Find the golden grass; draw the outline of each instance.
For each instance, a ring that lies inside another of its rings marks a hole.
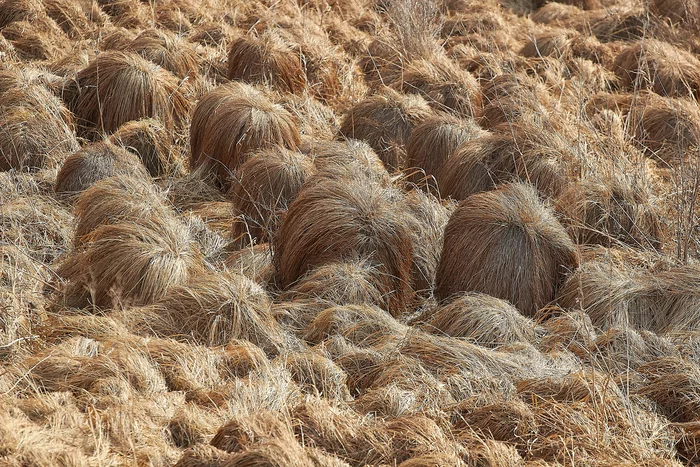
[[[240,217],[240,222],[235,223],[232,234],[234,238],[245,236],[253,242],[267,242],[279,226],[281,217],[295,198],[304,183],[313,173],[313,161],[303,154],[280,147],[274,147],[259,152],[250,157],[235,173],[228,196],[231,200],[236,214]]]
[[[296,149],[301,142],[296,121],[283,107],[270,101],[265,94],[248,85],[235,83],[217,87],[202,98],[194,110],[190,130],[190,168],[195,169],[201,166],[215,174],[220,185],[228,188],[233,172],[250,157],[252,152],[277,145],[292,150]]]
[[[77,250],[61,264],[59,274],[69,282],[63,298],[69,306],[85,307],[89,304],[99,308],[113,308],[122,306],[151,304],[164,297],[173,286],[186,282],[192,274],[198,271],[200,257],[187,232],[177,220],[164,218],[143,218],[135,221],[99,226],[83,239],[86,248]]]
[[[394,315],[401,315],[408,305],[413,294],[410,266],[412,248],[409,225],[397,210],[402,196],[396,191],[376,186],[373,182],[361,183],[340,180],[319,182],[301,191],[285,216],[275,241],[275,263],[281,286],[286,289],[315,267],[345,259],[361,260],[367,258],[378,270],[377,287],[384,297],[387,308]]]
[[[700,313],[697,150],[700,145],[697,0],[610,1],[474,0],[162,0],[0,0],[0,464],[15,466],[338,466],[680,466],[699,462]]]
[[[356,105],[347,113],[339,129],[339,137],[357,139],[365,141],[375,150],[389,172],[393,172],[402,169],[406,163],[406,146],[411,130],[433,114],[425,100],[420,97],[400,94],[392,89],[387,88],[380,93],[374,94]]]
[[[100,180],[117,175],[127,175],[147,180],[149,176],[144,166],[136,155],[112,143],[108,140],[87,145],[64,160],[57,175],[54,190],[56,194],[71,196],[78,194]]]
[[[75,81],[68,86],[67,95],[70,108],[76,115],[82,134],[93,138],[100,135],[113,133],[124,123],[145,118],[154,118],[160,120],[168,131],[179,130],[189,111],[190,103],[185,97],[179,80],[169,72],[135,54],[121,51],[102,52],[85,68],[76,74]]]
[[[533,186],[512,184],[495,191],[473,195],[461,203],[451,217],[445,231],[444,245],[437,271],[436,290],[439,299],[446,299],[457,292],[478,291],[511,301],[524,315],[533,316],[542,307],[554,299],[556,291],[568,274],[578,267],[578,254],[572,241],[551,210],[541,203]],[[520,259],[520,264],[516,266],[511,260],[516,257]]]

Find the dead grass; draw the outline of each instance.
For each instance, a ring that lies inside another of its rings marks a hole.
[[[611,1],[471,0],[162,0],[0,0],[0,464],[12,466],[402,466],[676,466],[699,463],[700,326],[698,168],[695,159],[700,142],[698,0]]]
[[[414,128],[432,115],[431,111],[425,100],[417,96],[404,95],[387,88],[382,92],[369,97],[356,105],[347,113],[339,129],[339,137],[344,138],[350,138],[364,140],[376,151],[388,171],[392,172],[402,169],[406,162],[406,146],[410,133]]]
[[[252,152],[277,145],[292,150],[296,149],[301,142],[296,121],[283,107],[270,101],[265,94],[248,85],[235,83],[217,87],[202,98],[194,110],[190,130],[190,166],[193,170],[201,166],[215,174],[220,185],[228,188],[233,172],[250,157]]]
[[[232,234],[234,238],[245,236],[251,243],[268,241],[278,229],[281,217],[295,198],[304,183],[313,173],[313,161],[305,155],[278,146],[253,154],[235,173],[228,196],[232,201],[235,213],[240,217],[240,222],[235,223]]]
[[[71,109],[75,113],[83,135],[94,138],[104,134],[111,134],[126,122],[148,118],[154,118],[160,120],[168,131],[180,130],[189,111],[190,103],[185,97],[179,80],[169,72],[135,54],[121,51],[102,52],[85,68],[76,75],[74,82],[69,84],[64,95]]]
[[[275,240],[275,263],[281,286],[286,289],[315,267],[345,259],[359,260],[368,259],[378,270],[376,285],[384,297],[387,309],[397,316],[404,312],[413,295],[410,265],[412,248],[409,225],[396,209],[402,201],[401,193],[369,183],[356,183],[338,180],[322,182],[310,185],[300,193],[290,207]]]
[[[88,188],[97,181],[117,175],[124,175],[148,180],[149,175],[138,156],[112,143],[108,140],[85,146],[64,160],[57,175],[54,190],[56,194],[66,197],[73,197]]]
[[[158,219],[154,218],[99,226],[81,241],[85,243],[85,249],[78,249],[62,263],[58,273],[69,282],[64,294],[66,303],[70,306],[84,307],[90,304],[99,308],[117,308],[121,306],[151,304],[165,296],[173,286],[184,283],[198,270],[200,261],[199,253],[194,246],[187,232],[177,220],[164,218]]]
[[[550,302],[566,276],[578,266],[578,255],[573,242],[549,209],[541,204],[533,186],[510,184],[496,191],[473,195],[460,204],[450,219],[445,230],[445,239],[441,259],[437,269],[436,288],[437,296],[443,300],[458,292],[478,291],[511,301],[524,315],[534,316],[538,309]],[[510,260],[515,257],[520,258],[524,263],[516,267]],[[459,260],[461,255],[467,255],[468,261]]]

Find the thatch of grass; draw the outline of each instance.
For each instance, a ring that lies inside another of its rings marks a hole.
[[[72,241],[73,235],[72,227],[73,221],[72,215],[66,208],[47,196],[28,193],[21,195],[4,198],[6,191],[2,190],[0,194],[0,242],[6,245],[15,245],[20,248],[29,256],[37,260],[48,264],[67,252]]]
[[[664,357],[639,367],[638,371],[649,379],[649,382],[640,389],[639,393],[650,398],[658,404],[672,421],[679,422],[689,422],[697,419],[700,408],[700,368],[695,364],[682,358],[674,357]]]
[[[412,250],[409,226],[399,209],[403,196],[394,190],[381,187],[372,182],[353,183],[350,179],[315,183],[302,190],[290,207],[274,240],[275,263],[281,286],[286,289],[312,269],[331,262],[366,259],[376,266],[380,275],[375,285],[385,298],[389,311],[396,316],[403,314],[413,295],[411,273],[411,254]]]
[[[233,225],[233,238],[246,235],[251,239],[260,242],[268,241],[279,226],[280,218],[294,199],[304,183],[313,173],[313,161],[304,154],[281,147],[275,147],[258,152],[240,166],[233,176],[232,186],[228,194],[237,215],[241,216],[241,221]]]
[[[688,24],[693,26],[697,26],[700,19],[700,3],[696,0],[653,0],[650,5],[653,12],[661,16],[669,19],[672,23]]]
[[[383,182],[388,182],[389,175],[383,163],[369,144],[361,140],[352,139],[341,142],[315,142],[301,149],[313,156],[317,179],[331,179],[364,177]]]
[[[331,140],[336,133],[339,125],[339,119],[332,108],[311,95],[306,93],[301,95],[291,94],[282,94],[277,102],[292,114],[296,118],[299,123],[299,130],[302,137],[302,146],[308,145],[310,140],[323,141]]]
[[[634,138],[633,142],[648,155],[657,157],[668,163],[672,163],[682,160],[684,156],[695,151],[700,144],[700,113],[694,100],[658,97],[654,94],[642,94],[632,100],[629,110],[626,114],[627,130]]]
[[[555,209],[562,214],[572,236],[578,244],[600,244],[606,246],[612,246],[619,242],[630,246],[656,249],[660,246],[661,234],[661,214],[648,190],[643,186],[624,176],[610,177],[599,180],[582,180],[580,184],[571,184],[557,200]]]
[[[589,60],[594,63],[607,65],[613,61],[613,56],[609,47],[599,42],[595,37],[585,36],[573,30],[555,30],[539,34],[529,39],[520,51],[520,55],[531,58],[552,57],[570,65],[574,63],[576,58]]]
[[[129,121],[147,118],[159,119],[168,131],[180,130],[188,113],[190,105],[183,93],[179,80],[166,70],[135,54],[119,51],[102,52],[84,69],[77,74],[75,81],[68,88],[65,95],[71,109],[76,115],[82,135],[92,137],[117,131],[120,126]]]
[[[518,180],[527,183],[531,183],[542,193],[548,196],[555,196],[562,191],[567,182],[569,166],[566,153],[572,148],[563,147],[559,136],[546,130],[537,135],[528,132],[528,127],[515,127],[512,134],[492,134],[465,141],[441,167],[438,177],[442,197],[449,196],[457,200],[463,200],[473,194],[494,189],[498,184]]]
[[[380,442],[385,441],[372,421],[362,417],[357,413],[343,405],[317,397],[309,396],[293,409],[292,416],[292,422],[295,433],[298,439],[313,447],[338,456],[349,461],[354,465],[363,464],[371,450],[384,448]]]
[[[560,351],[564,349],[570,352],[580,358],[587,358],[590,354],[590,348],[597,337],[596,330],[592,323],[589,315],[582,311],[568,311],[555,316],[543,323],[543,327],[546,332],[541,341],[540,348],[546,351]]]
[[[232,43],[229,49],[227,79],[241,81],[253,84],[268,84],[282,92],[300,93],[306,88],[306,80],[299,53],[278,34],[273,31],[269,31],[256,38],[251,35],[241,36]]]
[[[35,21],[45,13],[43,3],[35,0],[10,0],[3,2],[3,3],[0,9],[0,28],[3,28],[14,22],[23,21]]]
[[[136,155],[106,140],[101,142],[93,143],[84,147],[67,158],[63,163],[57,175],[54,190],[57,194],[66,195],[73,195],[78,194],[99,180],[117,175],[127,175],[146,180],[150,177],[144,166]]]
[[[411,227],[411,233],[413,244],[412,271],[415,290],[425,297],[432,294],[434,288],[436,271],[443,245],[444,231],[450,216],[456,207],[455,203],[448,202],[442,203],[435,196],[416,190],[410,192],[406,198],[406,217]]]
[[[300,388],[303,393],[320,397],[333,401],[347,401],[351,399],[347,384],[347,375],[337,364],[319,352],[315,351],[284,353],[271,362],[280,365],[291,373],[292,379]]]
[[[451,114],[461,118],[475,117],[479,114],[481,105],[481,91],[477,80],[467,71],[461,69],[457,63],[442,55],[438,55],[428,60],[419,60],[408,63],[397,78],[391,85],[396,90],[409,94],[421,95],[434,110]]]
[[[586,312],[595,326],[605,329],[612,327],[648,328],[654,321],[655,312],[645,305],[645,293],[643,281],[635,279],[635,276],[610,264],[593,262],[585,264],[567,280],[559,292],[557,298],[557,303],[566,309],[579,309]]]
[[[415,183],[431,185],[429,177],[437,178],[442,166],[453,154],[459,146],[467,141],[488,134],[483,130],[471,119],[460,119],[448,116],[437,116],[426,120],[415,128],[411,133],[406,146],[407,158],[406,165],[408,169],[417,171],[410,177]]]
[[[596,356],[596,368],[611,374],[628,372],[630,368],[636,371],[641,365],[651,362],[663,357],[680,357],[679,353],[670,341],[651,332],[643,330],[637,331],[630,328],[612,328],[598,336],[591,347]]]
[[[498,399],[484,403],[475,398],[464,400],[456,406],[452,415],[453,425],[456,429],[476,430],[486,437],[501,441],[515,443],[524,443],[534,435],[536,435],[537,427],[533,411],[527,404],[518,399],[508,400]]]
[[[657,29],[659,21],[653,16],[648,15],[648,9],[638,4],[620,5],[613,8],[591,11],[586,15],[585,20],[588,25],[583,30],[588,30],[602,42],[607,43],[618,41],[635,42],[647,38],[648,31]],[[576,19],[573,25],[582,25],[581,17]]]
[[[175,146],[171,135],[160,121],[156,119],[145,119],[137,121],[131,121],[124,124],[114,133],[109,138],[112,142],[123,147],[138,156],[152,177],[157,177],[181,175],[184,170],[184,163],[178,150]]]
[[[397,464],[416,456],[428,454],[444,454],[455,453],[455,446],[449,439],[435,421],[423,415],[411,415],[388,421],[384,427],[390,439],[391,447]]]
[[[405,146],[413,129],[433,114],[430,108],[424,99],[418,96],[410,95],[403,95],[389,88],[385,88],[379,93],[372,95],[351,108],[345,116],[339,130],[339,137],[365,140],[375,150],[389,172],[401,170],[406,164],[406,153]]]
[[[178,222],[166,219],[142,219],[136,222],[99,226],[85,240],[85,250],[77,251],[61,264],[58,274],[70,281],[64,293],[64,300],[68,306],[84,307],[90,304],[100,308],[113,308],[125,305],[146,305],[151,304],[166,296],[175,285],[185,283],[199,267],[200,259],[186,231]]]
[[[235,170],[249,158],[252,151],[268,148],[277,145],[294,151],[301,143],[297,123],[287,111],[278,104],[274,104],[261,92],[245,84],[239,83],[232,83],[215,88],[201,99],[194,110],[190,130],[190,165],[192,169],[203,166],[216,175],[219,183],[225,187],[229,187],[229,179]]]
[[[25,21],[13,22],[2,29],[2,36],[12,44],[14,51],[20,59],[27,61],[38,60],[48,60],[57,58],[67,47],[69,43],[69,39],[50,17],[42,15],[33,21]]]
[[[134,39],[126,50],[140,55],[146,59],[167,70],[182,80],[188,76],[193,77],[198,74],[199,68],[199,58],[197,54],[189,45],[185,40],[180,38],[176,35],[157,29],[149,29],[142,32]]]
[[[279,439],[272,439],[253,446],[232,456],[222,467],[228,467],[245,466],[252,467],[261,465],[265,465],[279,467],[290,465],[302,467],[314,467],[315,465],[311,460],[302,447],[295,441],[290,441]]]
[[[296,282],[279,296],[280,300],[291,301],[310,299],[318,299],[329,304],[346,305],[356,305],[373,304],[381,307],[387,305],[385,299],[373,283],[381,276],[375,265],[368,261],[355,261],[327,263],[311,271]]]
[[[360,346],[366,346],[381,340],[382,336],[400,335],[406,332],[408,328],[403,325],[384,311],[376,307],[359,305],[338,305],[326,309],[317,315],[306,328],[304,338],[311,343],[318,344],[336,335],[341,335],[350,343]]]
[[[543,5],[531,14],[531,19],[537,23],[557,25],[568,25],[573,21],[577,21],[584,17],[585,13],[579,8],[573,5],[567,5],[557,2],[550,2]]]
[[[482,85],[483,101],[483,110],[480,117],[480,124],[488,130],[502,124],[509,123],[538,122],[547,117],[552,106],[552,99],[546,88],[537,78],[529,76],[523,72],[515,73],[502,72],[487,81]]]
[[[130,44],[137,35],[134,31],[121,27],[114,27],[104,30],[97,41],[101,51],[116,50],[124,50],[129,47]]]
[[[72,39],[80,39],[86,37],[96,25],[104,26],[106,18],[100,16],[97,12],[93,10],[92,5],[75,3],[68,0],[48,0],[44,2],[47,15],[54,20],[59,27]]]
[[[440,299],[445,299],[457,292],[477,291],[510,301],[525,315],[532,316],[542,307],[554,299],[555,293],[567,275],[578,266],[578,253],[572,241],[551,210],[542,204],[532,186],[511,183],[495,191],[473,195],[461,203],[450,219],[445,231],[445,242],[437,272],[436,293]]]
[[[266,283],[271,280],[274,275],[274,268],[272,265],[272,252],[269,243],[259,243],[254,245],[244,247],[231,253],[225,260],[226,267],[232,271],[243,275],[259,283]]]
[[[211,440],[210,444],[220,450],[229,453],[237,453],[247,448],[270,440],[277,439],[281,441],[294,440],[294,435],[286,420],[278,414],[266,411],[263,411],[246,416],[242,415],[234,417],[220,428]]]
[[[456,337],[468,338],[480,345],[493,348],[518,342],[528,343],[536,340],[536,330],[535,323],[530,319],[520,314],[516,308],[506,301],[479,293],[472,293],[456,297],[455,299],[433,311],[428,318],[423,326],[428,332]]]
[[[231,454],[210,445],[200,443],[185,450],[182,455],[173,467],[212,467],[224,464],[231,456]]]
[[[63,158],[75,151],[79,148],[74,132],[69,123],[61,120],[49,112],[25,107],[15,107],[0,110],[0,170],[26,170],[35,171],[46,166],[57,166]]]
[[[149,23],[152,16],[152,11],[148,7],[137,0],[98,0],[99,7],[110,17],[111,22],[120,27],[131,29],[143,28]]]
[[[137,325],[142,332],[152,331],[159,335],[210,346],[226,345],[233,339],[247,339],[269,353],[276,353],[282,342],[282,335],[279,325],[272,316],[270,298],[262,287],[246,277],[232,272],[202,274],[195,278],[188,284],[174,287],[152,309],[148,311]]]
[[[700,61],[691,53],[676,47],[666,42],[654,39],[647,39],[631,45],[621,51],[615,59],[614,69],[624,86],[630,89],[650,89],[662,96],[700,98]]]
[[[647,285],[648,293],[654,298],[651,307],[657,319],[657,326],[645,328],[655,332],[688,332],[697,329],[700,324],[698,320],[698,308],[700,304],[700,284],[697,279],[700,268],[696,265],[682,265],[656,274]]]
[[[189,41],[198,43],[204,46],[215,47],[223,46],[228,51],[228,46],[236,33],[236,29],[227,24],[215,21],[211,21],[198,25],[195,29],[188,37]]]
[[[101,225],[129,222],[152,218],[157,220],[170,218],[174,220],[175,213],[170,209],[164,196],[150,181],[125,175],[118,175],[97,182],[81,193],[75,204],[75,215],[77,219],[75,238],[76,245],[82,244],[85,237]]]

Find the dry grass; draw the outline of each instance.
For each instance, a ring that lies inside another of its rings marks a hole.
[[[523,316],[508,302],[484,294],[474,293],[458,297],[441,307],[431,312],[423,326],[427,331],[448,336],[469,338],[480,345],[493,348],[518,342],[526,343],[535,341],[536,335],[536,328],[533,321]]]
[[[363,260],[353,262],[329,263],[315,268],[296,282],[280,295],[279,299],[291,302],[312,299],[319,300],[329,305],[357,305],[370,304],[386,307],[387,303],[384,297],[374,284],[381,273],[370,261]],[[301,320],[302,315],[294,318],[296,322]]]
[[[499,133],[484,135],[467,141],[456,149],[454,153],[441,168],[438,178],[443,196],[450,196],[457,200],[463,200],[473,194],[494,189],[498,184],[516,181],[532,184],[543,194],[549,197],[556,197],[566,185],[571,166],[575,166],[576,154],[576,147],[565,140],[561,133],[540,128],[535,124],[512,126],[505,124],[499,128]]]
[[[280,223],[280,218],[294,199],[304,183],[313,173],[313,161],[305,155],[278,146],[256,153],[240,166],[233,177],[232,186],[228,194],[236,213],[242,220],[234,224],[233,237],[247,236],[252,243],[268,241],[277,230]]]
[[[113,308],[122,306],[151,304],[164,297],[174,285],[185,283],[199,268],[199,252],[194,248],[188,234],[176,220],[162,219],[141,219],[134,222],[100,226],[82,240],[85,244],[84,250],[78,250],[62,263],[58,273],[69,281],[63,297],[68,306],[84,307],[90,304],[99,308]]]
[[[173,219],[175,213],[169,210],[164,196],[148,180],[119,175],[114,177],[107,178],[99,181],[80,194],[75,205],[75,215],[77,219],[77,224],[75,233],[76,245],[80,245],[89,234],[102,225],[115,224],[138,221],[144,219],[164,220]]]
[[[281,92],[301,93],[306,88],[306,77],[303,70],[299,52],[295,50],[278,35],[271,31],[258,38],[247,36],[240,37],[231,44],[228,56],[228,62],[227,79],[241,81],[252,84],[269,84]]]
[[[578,254],[569,236],[550,210],[540,203],[536,192],[532,186],[512,184],[495,191],[473,195],[461,203],[450,219],[445,231],[445,242],[437,272],[436,291],[439,299],[445,299],[458,292],[478,291],[511,301],[524,315],[532,316],[542,307],[554,299],[555,293],[568,273],[578,267]],[[514,265],[511,258],[520,258],[519,266]]]
[[[37,170],[47,166],[56,166],[69,154],[78,149],[78,144],[69,122],[58,120],[51,113],[23,107],[14,107],[0,110],[0,165],[0,170]]]
[[[445,57],[437,56],[427,60],[419,60],[408,63],[399,76],[391,83],[392,87],[404,93],[421,95],[435,111],[449,113],[462,118],[476,117],[480,112],[481,102],[481,94],[478,82],[471,74],[461,69],[457,63]]]
[[[149,175],[138,157],[130,152],[106,140],[105,141],[91,144],[84,147],[67,158],[63,163],[57,175],[54,190],[56,194],[70,196],[78,194],[100,180],[117,175],[125,175],[137,178],[148,179]]]
[[[412,248],[409,227],[406,221],[396,209],[402,200],[400,193],[369,183],[354,183],[348,181],[327,181],[314,184],[301,191],[285,216],[275,241],[275,262],[281,286],[286,289],[313,268],[344,259],[369,260],[378,270],[377,288],[385,298],[388,309],[395,315],[403,314],[413,295],[410,265]]]
[[[625,173],[621,176],[600,180],[586,180],[579,185],[571,185],[557,200],[556,209],[565,216],[564,220],[568,224],[572,237],[580,244],[598,244],[609,246],[624,244],[634,247],[655,249],[660,246],[661,234],[660,212],[654,199],[642,184],[638,184]]]
[[[622,50],[615,59],[615,72],[621,80],[622,84],[631,89],[650,89],[662,96],[681,97],[698,97],[700,92],[700,61],[692,54],[665,42],[653,39],[648,39],[643,42],[636,43]]]
[[[695,0],[655,0],[651,3],[651,7],[654,12],[670,20],[675,23],[688,24],[695,27],[700,17],[700,4]]]
[[[418,184],[426,183],[429,187],[431,183],[430,177],[436,179],[443,164],[453,155],[457,148],[467,141],[487,134],[473,121],[444,116],[436,116],[425,121],[416,127],[411,133],[406,146],[407,159],[406,165],[409,170],[416,170],[411,179]]]
[[[390,336],[407,332],[406,328],[384,311],[376,307],[353,305],[331,306],[318,314],[308,325],[306,329],[305,339],[312,343],[317,344],[336,335],[342,335],[348,342],[363,346],[379,341],[383,336]]]
[[[190,168],[195,169],[201,166],[216,174],[218,182],[224,187],[228,187],[234,171],[250,157],[252,152],[277,145],[292,150],[299,146],[300,140],[297,124],[290,114],[279,105],[273,103],[261,92],[245,84],[234,83],[227,85],[219,86],[204,96],[198,103],[193,113],[190,131]]]
[[[167,70],[180,79],[193,78],[198,74],[199,66],[199,58],[195,51],[189,47],[186,41],[174,34],[169,34],[164,31],[156,29],[151,29],[142,32],[129,44],[128,51],[136,53]]]
[[[382,161],[370,145],[363,141],[351,139],[343,142],[320,142],[303,149],[313,157],[317,176],[317,180],[328,179],[351,178],[363,177],[383,183],[388,181],[389,175]]]
[[[409,222],[413,245],[412,264],[413,286],[416,291],[424,296],[429,296],[434,289],[436,272],[443,245],[443,239],[445,228],[451,215],[456,207],[455,203],[447,202],[442,203],[436,197],[414,189],[406,198],[406,217]]]
[[[272,316],[270,300],[264,289],[250,279],[235,273],[203,274],[199,273],[187,284],[182,282],[173,286],[151,310],[134,311],[135,328],[145,333],[153,332],[158,335],[211,346],[226,345],[233,339],[245,339],[259,346],[268,352],[274,352],[282,343],[282,337],[279,325]]]
[[[389,172],[401,170],[406,164],[406,146],[411,130],[433,114],[425,100],[417,96],[403,95],[388,88],[379,93],[371,96],[354,106],[345,116],[339,130],[339,137],[364,140],[375,150]]]
[[[124,123],[145,118],[159,119],[168,131],[179,130],[189,112],[190,104],[185,97],[178,79],[167,71],[135,54],[118,51],[102,52],[84,69],[77,74],[74,82],[67,87],[64,97],[68,100],[71,110],[75,113],[82,135],[94,138],[100,135],[114,133]]]
[[[110,136],[111,141],[138,155],[144,165],[152,177],[176,176],[182,174],[184,170],[184,163],[180,154],[174,146],[172,136],[161,122],[155,119],[144,119],[137,121],[131,121],[126,123]]]
[[[700,462],[700,377],[698,151],[700,143],[698,0],[561,0],[252,0],[162,0],[0,0],[0,464],[14,466],[402,466],[678,466]]]

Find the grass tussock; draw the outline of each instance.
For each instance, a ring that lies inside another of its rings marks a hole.
[[[510,184],[496,191],[473,195],[460,203],[447,224],[444,245],[437,271],[436,290],[439,298],[445,299],[458,292],[477,291],[510,301],[524,314],[532,317],[537,310],[551,301],[567,274],[578,266],[578,254],[572,241],[551,210],[542,205],[533,186]],[[511,260],[514,256],[522,259],[528,267],[515,267]],[[469,262],[459,260],[460,255],[471,257]]]
[[[190,103],[185,97],[180,83],[177,78],[167,71],[135,54],[121,51],[102,52],[85,68],[76,74],[75,81],[68,86],[64,95],[76,116],[82,134],[93,138],[103,134],[110,134],[118,130],[124,123],[145,118],[154,118],[160,120],[168,131],[175,131],[180,129],[189,111]]]
[[[190,130],[190,168],[195,169],[201,166],[215,174],[219,183],[228,188],[233,172],[248,159],[253,151],[264,149],[277,145],[292,150],[296,149],[301,143],[297,123],[283,107],[270,101],[263,93],[245,84],[233,83],[215,88],[201,99],[194,110]]]

